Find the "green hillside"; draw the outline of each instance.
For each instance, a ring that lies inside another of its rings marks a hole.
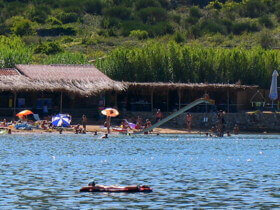
[[[90,63],[98,65],[101,69],[108,72],[113,78],[128,80],[132,78],[139,81],[145,80],[143,75],[134,73],[133,66],[143,58],[138,56],[137,52],[143,50],[151,50],[149,57],[153,57],[153,48],[148,46],[161,45],[166,48],[172,45],[176,46],[176,50],[191,49],[193,53],[199,55],[199,51],[207,52],[209,57],[225,57],[224,72],[228,72],[226,77],[215,67],[205,67],[207,62],[203,60],[198,60],[200,68],[215,70],[217,77],[205,76],[210,73],[200,74],[194,73],[195,77],[185,73],[189,71],[186,66],[179,66],[185,75],[184,79],[178,79],[172,74],[163,79],[155,73],[153,77],[145,76],[153,81],[184,81],[207,82],[235,82],[239,81],[250,84],[268,85],[259,78],[249,81],[243,78],[230,76],[238,69],[230,68],[226,56],[242,51],[245,60],[268,59],[264,54],[273,54],[271,65],[265,61],[259,66],[263,74],[257,74],[260,78],[264,73],[268,77],[273,69],[280,68],[279,60],[280,36],[280,0],[219,0],[214,1],[206,0],[55,0],[0,0],[0,67],[11,67],[18,63],[67,63],[71,64]],[[110,59],[121,51],[130,52],[129,59],[134,61],[131,68],[127,70],[132,77],[127,78],[121,73],[126,63],[121,64],[118,59]],[[164,56],[158,59],[163,61],[166,55],[161,54],[154,57]],[[163,71],[172,72],[169,67],[165,67]],[[150,67],[149,71],[157,71]],[[149,58],[145,58],[149,64]]]

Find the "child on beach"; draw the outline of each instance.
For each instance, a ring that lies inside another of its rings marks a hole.
[[[86,115],[83,114],[82,117],[82,124],[84,132],[86,132],[87,119]]]
[[[189,132],[191,131],[192,119],[192,115],[189,113],[187,113],[186,118],[186,125]]]

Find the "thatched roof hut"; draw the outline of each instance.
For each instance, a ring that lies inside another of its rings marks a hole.
[[[95,95],[103,91],[111,90],[120,91],[124,89],[125,85],[120,82],[117,82],[112,80],[93,66],[89,65],[16,65],[16,69],[0,69],[0,90],[11,91],[17,92],[20,91],[47,91],[56,92],[54,91],[66,92],[80,95],[85,96]]]
[[[252,86],[237,84],[218,84],[198,83],[161,83],[163,82],[155,83],[156,82],[148,83],[127,82],[122,83],[128,88],[133,89],[139,89],[160,90],[174,90],[178,89],[185,90],[204,90],[208,91],[213,90],[242,90],[251,89],[253,90],[258,88],[258,86]]]

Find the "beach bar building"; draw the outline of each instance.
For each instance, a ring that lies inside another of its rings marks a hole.
[[[256,92],[257,86],[249,86],[237,84],[218,84],[196,83],[151,83],[121,82],[112,80],[92,65],[16,65],[16,68],[4,69],[0,69],[0,116],[15,116],[16,113],[24,109],[30,109],[36,113],[42,113],[43,107],[47,105],[50,114],[62,113],[67,113],[79,117],[83,114],[87,114],[91,117],[98,117],[100,108],[109,107],[117,107],[120,111],[143,112],[150,112],[156,109],[160,109],[165,112],[171,112],[179,109],[185,105],[207,94],[216,102],[216,106],[202,105],[196,107],[191,110],[193,112],[211,112],[220,109],[230,112],[236,112],[250,109],[250,96]]]
[[[1,92],[0,101],[0,115],[5,116],[12,116],[19,111],[26,109],[30,109],[37,113],[41,113],[44,105],[47,105],[50,114],[53,114],[61,112],[74,114],[89,113],[91,110],[98,114],[97,107],[100,106],[105,106],[105,92],[115,92],[124,90],[124,84],[112,80],[93,66],[87,65],[18,65],[12,69],[0,69],[0,88]]]
[[[160,109],[165,112],[172,112],[179,109],[197,99],[203,97],[207,94],[211,99],[215,100],[215,105],[208,105],[204,104],[194,107],[190,112],[213,112],[217,110],[223,110],[229,112],[236,112],[251,109],[249,99],[251,95],[255,93],[259,86],[250,86],[238,84],[219,84],[197,83],[147,83],[125,82],[125,84],[127,91],[118,93],[118,107],[124,110],[133,111],[155,111],[156,109]]]

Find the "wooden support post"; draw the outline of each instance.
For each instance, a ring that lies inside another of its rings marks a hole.
[[[61,91],[60,98],[60,113],[62,113],[63,99],[63,93]]]
[[[152,88],[151,95],[151,112],[152,112],[154,108],[153,101],[153,94],[154,90]]]
[[[17,94],[18,93],[14,92],[14,98],[13,111],[13,117],[15,120],[16,114],[16,106]]]
[[[227,113],[231,112],[230,111],[230,102],[229,89],[227,89]]]
[[[178,110],[181,109],[181,89],[179,89],[178,92]]]
[[[167,90],[167,95],[166,108],[167,113],[169,110],[169,90]]]
[[[117,92],[115,92],[114,102],[114,106],[117,107],[118,103],[117,104],[118,95],[117,97]]]

